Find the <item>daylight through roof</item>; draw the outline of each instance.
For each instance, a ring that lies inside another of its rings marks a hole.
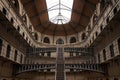
[[[73,0],[46,0],[47,7],[49,19],[52,23],[57,24],[64,24],[68,23],[71,19],[72,10],[73,4]]]

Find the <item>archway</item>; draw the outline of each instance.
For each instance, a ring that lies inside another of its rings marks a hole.
[[[51,44],[50,43],[50,41],[48,37],[45,37],[43,41],[45,43]]]
[[[10,56],[11,46],[9,45],[7,45],[6,56],[8,59]]]
[[[71,37],[70,42],[71,43],[76,43],[76,38],[75,37]]]
[[[56,44],[64,44],[64,42],[60,37],[56,42]]]

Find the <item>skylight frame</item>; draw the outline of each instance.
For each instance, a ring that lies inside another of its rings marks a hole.
[[[46,0],[47,8],[48,13],[49,21],[55,24],[64,24],[68,23],[71,19],[73,4],[74,0]]]

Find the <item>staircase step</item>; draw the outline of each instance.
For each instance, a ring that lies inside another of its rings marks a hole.
[[[56,61],[57,63],[56,62],[57,65],[56,71],[57,70],[56,76],[56,80],[64,80],[64,62],[63,53],[63,49],[62,48],[58,48],[58,52],[57,53],[58,55],[56,60],[58,61]]]

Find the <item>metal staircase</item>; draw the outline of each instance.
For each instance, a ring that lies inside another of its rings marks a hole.
[[[64,59],[63,55],[64,51],[64,48],[60,47],[57,48],[57,52],[56,65],[56,71],[55,80],[65,80],[64,65],[65,67],[64,63]]]

